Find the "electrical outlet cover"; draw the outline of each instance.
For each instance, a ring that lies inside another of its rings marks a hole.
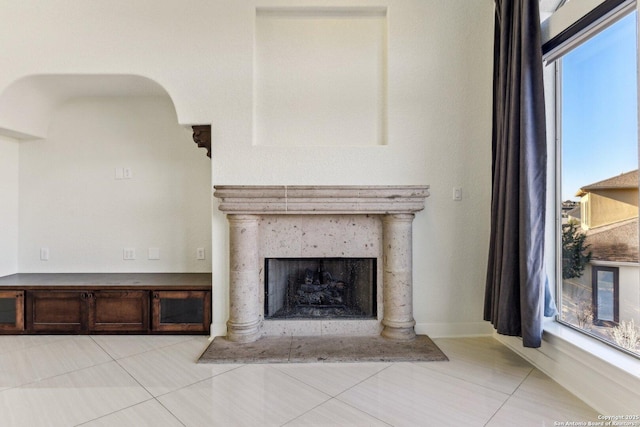
[[[136,256],[135,252],[135,248],[124,248],[123,251],[123,259],[126,260],[135,260]]]

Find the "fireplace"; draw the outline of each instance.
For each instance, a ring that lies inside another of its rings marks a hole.
[[[229,224],[229,318],[227,324],[227,339],[236,342],[252,342],[266,335],[377,335],[400,340],[414,340],[412,260],[412,225],[415,213],[423,210],[428,186],[225,186],[215,186],[214,196],[220,200],[219,209],[226,214]],[[360,279],[368,277],[365,293]]]
[[[265,278],[264,280],[265,296],[264,319],[364,319],[376,317],[376,258],[321,258],[265,258]]]

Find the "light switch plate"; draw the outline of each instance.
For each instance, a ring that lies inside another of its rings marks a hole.
[[[148,259],[151,260],[159,260],[160,258],[160,248],[148,248]]]
[[[462,199],[462,188],[460,187],[454,187],[453,190],[453,200],[456,201],[461,201]]]

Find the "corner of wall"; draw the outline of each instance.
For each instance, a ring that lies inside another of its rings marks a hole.
[[[18,179],[19,143],[14,139],[0,135],[0,196],[2,199],[0,206],[0,276],[18,273]]]
[[[227,334],[227,330],[226,323],[214,322],[213,322],[210,327],[210,335],[211,339],[212,339],[219,336],[226,336]]]

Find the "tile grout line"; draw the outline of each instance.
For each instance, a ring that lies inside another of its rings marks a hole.
[[[516,388],[511,392],[500,390],[496,387],[477,382],[465,377],[462,375],[458,375],[454,373],[445,372],[430,368],[429,364],[432,362],[415,362],[407,362],[414,364],[418,367],[428,370],[433,373],[445,376],[455,380],[463,382],[473,386],[484,388],[484,389],[509,396],[519,388],[522,383],[530,374],[533,367],[529,367],[530,370],[524,378],[520,382]],[[475,366],[482,369],[486,369],[482,365],[478,364],[472,364]]]
[[[156,347],[142,351],[138,353],[129,354],[118,358],[117,359],[113,356],[99,343],[93,338],[97,335],[88,335],[105,353],[115,361],[131,357],[142,355],[153,351],[167,348],[173,346],[179,345],[184,343],[190,341],[197,339],[197,336],[190,336],[184,340]]]
[[[108,360],[90,365],[77,368],[58,373],[54,375],[47,376],[23,383],[1,390],[0,389],[0,393],[9,390],[17,389],[35,384],[63,376],[71,374],[75,372],[79,372],[102,365],[116,361],[98,345],[101,351],[102,351],[112,360]],[[23,349],[18,351],[32,349],[35,347],[30,347],[27,349]],[[52,343],[58,343],[63,340],[57,340]],[[48,345],[49,343],[41,345]]]
[[[118,366],[125,372],[149,394],[149,399],[137,403],[120,409],[116,411],[85,421],[76,426],[80,426],[90,422],[104,417],[121,411],[137,405],[154,399],[154,396],[150,393],[125,369],[119,364],[117,360],[102,347],[98,342],[93,339],[93,336],[88,335],[88,338],[111,360],[108,360],[79,368],[67,371],[54,375],[37,379],[37,380],[18,385],[5,390],[15,389],[34,384],[79,372],[80,372],[110,363],[114,362]],[[64,339],[53,341],[53,343],[57,343],[64,340]],[[41,345],[47,345],[49,343]],[[28,348],[34,348],[35,346]]]
[[[96,341],[92,335],[88,335],[89,339],[99,348],[113,361],[115,362],[116,360],[100,343]]]
[[[394,363],[389,363],[388,365],[351,386],[334,396],[323,391],[312,385],[306,383],[298,378],[291,375],[285,371],[279,370],[280,372],[312,389],[313,389],[330,397],[329,398],[303,413],[289,420],[283,424],[281,424],[281,427],[285,427],[286,425],[307,414],[319,407],[333,400],[337,401],[369,416],[389,426],[393,426],[377,417],[338,398],[341,395],[382,372],[391,367]]]
[[[119,359],[115,359],[106,349],[104,349],[102,345],[95,340],[93,336],[90,336],[90,337],[98,347],[102,349],[112,360],[117,366],[125,372],[132,379],[144,390],[148,393],[151,398],[154,398],[153,394],[148,390],[119,362]],[[142,354],[146,353],[147,352],[143,352]],[[124,359],[124,356],[123,358],[120,359]]]
[[[339,399],[339,397],[348,391],[354,388],[368,380],[379,375],[379,374],[396,365],[397,364],[392,362],[388,364],[388,365],[364,379],[343,391],[334,397],[334,399],[348,406],[366,414],[371,417],[382,422],[387,425],[392,426],[392,425],[372,414],[354,406],[347,402],[343,400]]]
[[[26,347],[10,350],[8,351],[0,352],[0,357],[6,354],[11,354],[16,352],[30,350],[40,346],[43,346],[51,344],[70,339],[70,336],[62,335],[5,335],[8,337],[29,337],[33,336],[37,337],[46,336],[59,338],[53,340],[49,342],[27,345]],[[1,337],[6,337],[4,336],[0,336]]]
[[[488,390],[504,394],[509,396],[508,400],[520,387],[533,372],[536,368],[529,362],[523,359],[519,355],[517,357],[525,362],[528,368],[528,372],[519,382],[512,392],[503,391],[493,387],[477,382],[471,380],[451,373],[434,370],[433,371],[473,385],[482,387]],[[457,358],[448,361],[456,361],[470,364],[474,366],[483,369],[487,368],[481,363],[479,363],[475,360],[471,359]],[[411,362],[427,369],[429,369],[430,364],[421,365],[420,362]],[[507,350],[511,353],[514,354],[511,350]],[[510,376],[516,377],[516,375],[512,375]]]
[[[159,400],[160,397],[164,396],[183,389],[211,379],[215,377],[237,369],[245,365],[241,365],[223,372],[211,376],[168,392],[156,396],[150,391],[130,372],[120,362],[120,360],[145,354],[154,351],[168,348],[175,345],[179,345],[194,338],[186,339],[180,342],[166,345],[131,355],[126,356],[119,359],[115,359],[97,342],[91,337],[92,339],[116,364],[146,392],[149,394],[150,398],[132,405],[94,419],[95,420],[108,416],[150,401],[155,401],[165,409],[174,418],[182,425],[186,426],[176,415]],[[82,424],[85,424],[94,420],[90,420]]]
[[[164,408],[182,425],[186,427],[186,425],[161,403],[155,397],[151,396],[151,398],[145,400],[128,406],[122,408],[117,410],[100,416],[83,422],[74,426],[75,427],[79,427],[87,424],[104,418],[135,407],[145,403],[150,402],[155,400],[157,402]]]
[[[238,365],[227,370],[196,381],[192,383],[179,387],[174,390],[159,394],[153,397],[156,399],[173,393],[184,389],[204,382],[223,375],[230,372],[240,369],[244,367],[249,366],[248,364],[228,364],[231,365]]]
[[[152,349],[139,353],[132,355],[126,356],[119,359],[114,359],[118,366],[120,367],[154,399],[164,407],[160,401],[157,398],[183,389],[191,386],[211,379],[224,374],[235,370],[245,365],[240,365],[225,371],[215,374],[194,382],[190,384],[185,385],[176,389],[165,393],[159,394],[156,396],[140,383],[124,366],[119,363],[120,360],[122,360],[133,357],[137,357],[144,354],[159,350],[166,349],[173,346],[182,344],[190,340],[193,340],[197,338],[191,338],[191,339],[182,341],[177,343],[167,345]],[[192,363],[197,364],[197,361]]]
[[[392,425],[365,411],[361,409],[357,408],[353,406],[348,403],[341,400],[336,397],[331,397],[325,401],[320,403],[307,411],[295,417],[280,425],[281,427],[285,427],[289,424],[309,413],[318,408],[328,403],[333,400],[341,403],[352,408],[357,411],[367,415],[372,418],[381,422],[388,426],[393,427]]]
[[[532,366],[529,372],[518,385],[508,396],[505,400],[500,406],[491,416],[484,425],[486,427],[495,417],[510,400],[514,395],[531,375],[534,371],[535,367]]]

